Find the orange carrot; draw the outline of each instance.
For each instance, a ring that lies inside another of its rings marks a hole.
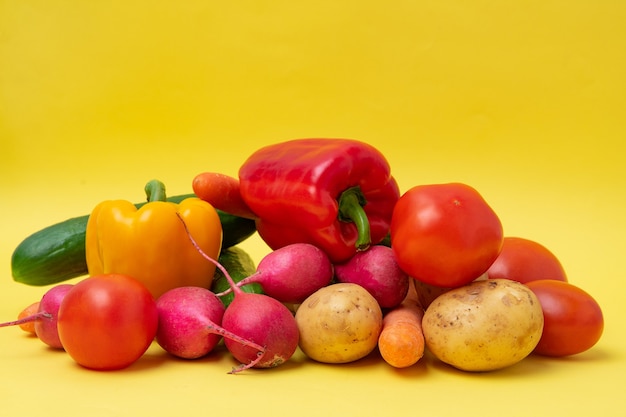
[[[241,197],[238,179],[224,174],[211,172],[205,172],[197,175],[192,182],[192,187],[195,194],[201,199],[208,202],[216,209],[241,217],[256,219],[255,215]]]
[[[412,284],[409,293],[400,305],[387,312],[383,320],[383,327],[379,337],[378,344],[380,353],[384,360],[390,365],[397,368],[406,368],[416,363],[423,357],[425,346],[424,336],[422,328],[422,320],[424,313],[422,306],[418,302],[415,289]]]
[[[18,314],[18,320],[21,320],[27,317],[29,317],[37,313],[39,308],[39,302],[34,302],[23,310]],[[19,327],[24,331],[30,333],[35,334],[35,320],[29,321],[19,324]]]

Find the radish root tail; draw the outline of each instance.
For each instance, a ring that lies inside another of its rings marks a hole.
[[[182,224],[188,237],[192,244],[199,253],[207,260],[214,264],[225,276],[231,285],[232,286],[236,286],[233,279],[223,265],[216,260],[211,257],[202,250],[191,234],[186,223],[180,214],[181,213],[176,213]]]
[[[264,355],[266,351],[264,347],[252,341],[245,339],[225,330],[227,329],[214,329],[218,334],[236,341],[244,346],[251,347],[257,350],[257,357],[252,361],[247,364],[242,364],[239,366],[233,367],[229,374],[235,374],[247,369],[251,368],[258,364]],[[190,241],[197,251],[207,260],[214,264],[224,275],[228,281],[233,291],[238,292],[242,292],[241,291],[232,278],[224,266],[204,252],[200,247],[191,234],[186,223],[180,214],[176,213],[181,222]]]
[[[6,327],[23,324],[30,322],[35,321],[39,319],[45,318],[49,319],[52,318],[52,314],[45,312],[40,312],[33,315],[25,317],[24,318],[8,322],[0,323],[0,327]]]

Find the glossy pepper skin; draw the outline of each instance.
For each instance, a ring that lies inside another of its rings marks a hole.
[[[165,201],[164,187],[159,181],[149,183],[146,187],[149,202],[138,209],[131,202],[124,200],[103,201],[94,208],[88,220],[86,231],[86,258],[89,275],[96,275],[108,273],[117,273],[131,276],[140,281],[147,287],[155,298],[172,288],[189,285],[210,288],[215,270],[215,265],[203,258],[191,242],[181,219],[185,222],[191,234],[205,253],[215,259],[219,256],[222,237],[222,229],[217,211],[208,203],[197,198],[188,198],[178,204]]]
[[[267,146],[256,151],[244,162],[239,171],[241,197],[256,216],[257,231],[263,240],[273,249],[300,242],[313,244],[325,251],[334,263],[344,262],[353,256],[357,250],[365,250],[372,244],[378,243],[388,234],[393,208],[399,197],[398,185],[390,172],[390,167],[384,156],[371,145],[352,139],[313,138],[309,139],[296,139]]]

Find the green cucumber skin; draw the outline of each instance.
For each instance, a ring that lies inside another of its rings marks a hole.
[[[256,268],[250,255],[241,248],[233,246],[225,249],[221,252],[218,261],[226,270],[233,280],[236,283],[256,272]],[[217,294],[222,292],[230,288],[230,284],[225,276],[219,268],[217,268],[214,275],[213,282],[211,286],[211,291]],[[261,285],[258,283],[251,283],[240,287],[244,292],[262,294],[263,292]],[[219,297],[226,308],[231,303],[235,294],[231,292]]]
[[[85,234],[88,216],[82,216],[64,221],[47,227],[31,235],[19,244],[13,253],[11,260],[12,275],[15,281],[30,285],[41,286],[61,282],[87,273],[87,268],[85,256]]]
[[[233,215],[216,209],[222,225],[223,235],[222,244],[221,246],[223,249],[232,247],[240,243],[245,240],[256,232],[256,224],[254,220]]]
[[[73,218],[54,224],[32,234],[22,241],[13,252],[11,260],[12,275],[14,280],[27,285],[40,286],[54,284],[83,275],[88,273],[85,250],[85,240],[86,228],[89,215]],[[217,210],[222,224],[223,234],[222,248],[228,248],[237,244],[251,236],[256,230],[254,220],[239,217]],[[187,198],[195,197],[194,193],[169,197],[168,201],[178,203]],[[137,203],[138,208],[147,203]]]

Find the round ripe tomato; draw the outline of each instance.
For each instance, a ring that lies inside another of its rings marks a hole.
[[[583,352],[595,345],[602,335],[604,324],[602,311],[595,299],[583,290],[567,282],[554,280],[534,280],[526,284],[536,295],[540,302],[544,316],[544,327],[542,336],[534,352],[541,355],[558,357],[571,355]]]
[[[402,195],[393,211],[391,225],[391,244],[400,267],[412,277],[424,283],[441,287],[455,287],[469,283],[484,273],[497,257],[501,250],[503,239],[503,228],[498,216],[475,189],[467,185],[458,183],[421,185],[412,188]]]
[[[150,345],[156,334],[158,319],[158,314],[155,300],[145,286],[135,279],[125,275],[115,274],[105,274],[89,277],[76,284],[66,295],[60,307],[58,315],[58,331],[64,349],[77,363],[87,368],[99,370],[111,370],[125,368],[141,357]]]
[[[545,279],[549,279],[563,281],[567,281],[567,277],[565,271],[557,257],[549,250],[544,246],[534,241],[517,237],[505,237],[502,249],[498,257],[490,267],[487,272],[489,278],[504,278],[524,283],[534,280]]]

